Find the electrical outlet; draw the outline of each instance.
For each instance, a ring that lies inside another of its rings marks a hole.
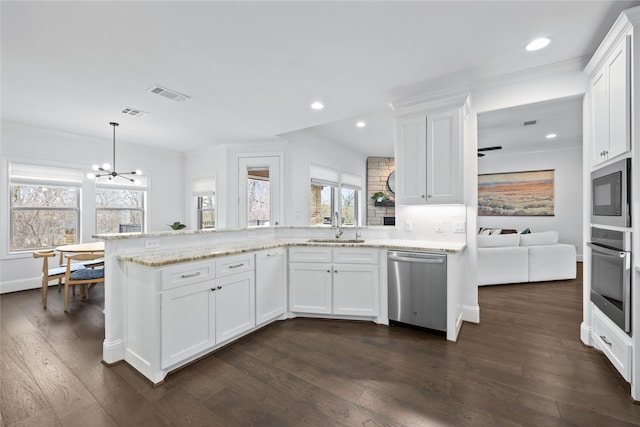
[[[411,232],[412,230],[412,221],[408,220],[405,220],[405,225],[404,223],[405,231],[407,232]]]
[[[443,221],[437,221],[435,227],[435,231],[439,233],[442,233],[444,230],[444,226]]]
[[[457,221],[453,223],[455,233],[464,233],[465,231],[465,222],[463,221]]]
[[[160,247],[160,243],[158,239],[146,239],[145,242],[145,249],[155,249]]]

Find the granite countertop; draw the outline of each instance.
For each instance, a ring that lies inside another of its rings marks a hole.
[[[340,242],[336,243],[318,242],[310,242],[308,238],[288,238],[284,239],[255,240],[220,244],[212,246],[189,247],[168,249],[129,254],[119,255],[117,259],[151,267],[159,267],[174,264],[201,260],[224,256],[240,254],[246,252],[293,246],[353,247],[399,250],[412,250],[455,254],[464,251],[467,243],[384,239],[367,239],[362,243]]]

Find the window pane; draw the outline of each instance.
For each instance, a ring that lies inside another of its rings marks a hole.
[[[200,216],[201,214],[200,227],[202,229],[214,229],[215,227],[215,211],[201,211]]]
[[[143,191],[118,189],[110,189],[96,188],[96,208],[136,208],[143,209]]]
[[[198,229],[215,229],[215,211],[214,207],[215,197],[216,196],[211,195],[207,196],[197,196],[198,218]]]
[[[142,227],[143,211],[139,210],[121,209],[115,210],[97,210],[96,213],[97,221],[96,228],[98,233],[114,233],[138,231],[142,231]]]
[[[342,223],[345,225],[355,225],[357,220],[357,190],[346,188],[342,188]]]
[[[11,203],[12,207],[41,207],[64,208],[78,208],[78,188],[40,185],[11,184],[10,188],[11,192]]]
[[[270,207],[270,182],[267,180],[248,178],[247,185],[247,214],[248,226],[254,226],[269,225]]]
[[[329,185],[311,184],[311,225],[332,224],[333,202],[333,198],[332,193],[333,187]]]
[[[210,195],[212,196],[200,196],[199,199],[199,208],[202,209],[214,209],[214,196]]]
[[[74,209],[67,209],[63,210],[51,209],[44,210],[36,209],[12,210],[11,217],[12,232],[11,245],[11,251],[34,249],[77,243],[78,239],[78,211]]]

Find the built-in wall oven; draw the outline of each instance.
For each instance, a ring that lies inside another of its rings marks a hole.
[[[631,331],[631,281],[632,269],[631,232],[604,229],[596,227],[591,227],[591,241],[586,244],[591,248],[591,288],[590,299],[597,307],[617,325],[629,335]]]

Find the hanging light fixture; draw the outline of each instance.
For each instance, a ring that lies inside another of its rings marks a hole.
[[[119,177],[127,180],[136,184],[140,184],[140,180],[132,178],[126,175],[141,175],[143,171],[139,170],[124,173],[120,173],[116,171],[116,156],[115,133],[115,128],[120,124],[113,122],[108,123],[113,127],[113,165],[105,163],[101,166],[96,164],[92,166],[92,169],[97,172],[103,172],[101,173],[96,173],[92,172],[87,174],[87,178],[92,179],[98,178],[103,176],[107,176],[109,180]]]

